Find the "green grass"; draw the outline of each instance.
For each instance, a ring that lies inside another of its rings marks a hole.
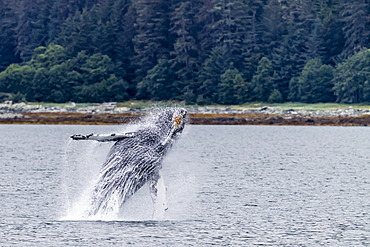
[[[162,107],[167,106],[181,106],[185,107],[185,104],[177,101],[147,101],[132,100],[128,101],[122,102],[117,102],[117,107],[126,107],[136,109],[140,108],[144,108],[156,106]],[[32,105],[39,105],[47,107],[71,107],[73,103],[57,103],[37,102],[27,102],[27,104]],[[100,104],[98,103],[75,103],[75,107],[79,108],[91,106],[96,106]]]
[[[249,103],[237,106],[232,106],[232,108],[243,109],[258,109],[264,106],[267,106],[280,108],[284,110],[292,109],[297,110],[309,110],[313,111],[318,110],[329,110],[346,109],[350,107],[352,107],[355,109],[361,109],[370,110],[370,105],[368,104],[349,104],[327,103],[317,103],[313,104],[301,103],[294,103],[290,102],[282,103],[270,103],[260,102],[256,102],[254,103]]]
[[[370,110],[370,104],[349,104],[327,103],[318,103],[314,104],[300,103],[294,103],[290,102],[284,103],[276,103],[256,102],[253,102],[240,105],[209,105],[209,107],[218,107],[222,108],[229,107],[232,109],[258,109],[265,106],[274,107],[280,108],[284,110],[292,109],[297,110],[309,110],[313,111],[318,110],[326,110],[347,109],[348,107],[352,107],[355,109],[361,109]],[[153,107],[157,106],[161,107],[166,106],[196,107],[198,105],[186,105],[182,102],[174,101],[143,101],[131,100],[124,102],[118,102],[116,107],[126,107],[134,109]],[[34,105],[39,105],[51,107],[72,107],[71,103],[54,103],[34,102],[30,102],[27,104]],[[95,103],[76,103],[77,108],[99,105]]]
[[[167,106],[186,106],[182,103],[177,101],[144,101],[130,100],[132,101],[121,102],[117,103],[118,108],[119,107],[138,108],[144,108],[156,106],[162,107]]]
[[[71,107],[72,105],[72,103],[54,103],[36,102],[27,102],[27,104],[32,105],[40,105],[46,107],[62,107],[60,108],[67,107]],[[85,107],[95,105],[97,104],[89,103],[75,103],[76,107],[81,108],[81,107]]]

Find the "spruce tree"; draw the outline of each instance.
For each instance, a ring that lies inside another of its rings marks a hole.
[[[7,66],[13,63],[17,63],[21,62],[20,57],[16,53],[17,41],[16,36],[17,16],[13,6],[12,5],[13,1],[5,0],[0,0],[0,72],[4,70]]]
[[[152,69],[158,63],[159,59],[168,59],[170,51],[169,43],[167,39],[168,31],[169,30],[168,1],[160,0],[139,0],[133,3],[136,13],[135,29],[136,31],[133,42],[135,53],[133,60],[136,76],[135,80],[138,84],[146,76],[148,71]]]
[[[171,18],[171,22],[170,35],[174,37],[173,51],[171,51],[171,57],[170,61],[172,70],[174,70],[177,76],[178,82],[179,92],[184,92],[185,96],[179,95],[179,99],[186,99],[188,101],[194,101],[194,95],[190,96],[196,90],[196,82],[201,63],[197,47],[196,41],[191,32],[194,17],[191,3],[187,1],[188,2],[178,2],[175,9],[172,13]]]
[[[369,23],[370,25],[369,14],[369,3],[364,0],[355,0],[349,2],[344,0],[340,7],[341,9],[340,15],[341,15],[343,26],[342,28],[345,36],[345,44],[344,48],[342,52],[345,57],[348,57],[355,54],[360,51],[364,48],[369,46],[368,37],[370,33]]]
[[[21,1],[17,11],[20,15],[19,16],[18,24],[16,28],[17,36],[17,45],[16,50],[23,62],[29,61],[31,59],[33,50],[39,46],[45,46],[49,40],[47,29],[48,25],[50,21],[50,1],[42,0],[37,0],[35,1]]]
[[[96,9],[89,10],[85,9],[81,13],[77,12],[73,17],[67,19],[64,27],[58,37],[56,43],[66,48],[70,55],[75,56],[81,51],[85,51],[89,54],[94,54],[92,53],[98,52],[98,49],[100,42],[98,38],[101,32],[101,25],[99,28],[97,24],[98,20],[96,17]]]
[[[301,102],[309,103],[328,102],[332,102],[335,100],[333,92],[333,68],[329,65],[323,65],[320,59],[313,59],[308,61],[298,79],[298,97]]]
[[[273,50],[271,58],[276,75],[276,87],[282,94],[284,99],[287,99],[289,94],[289,85],[291,78],[299,76],[299,75],[307,61],[318,53],[320,43],[319,40],[311,39],[309,37],[317,38],[315,26],[315,21],[316,19],[308,0],[302,1],[302,3],[298,3],[293,0],[287,1],[285,7],[284,5],[283,18],[285,19],[286,31],[281,42],[279,42],[278,46]],[[308,49],[310,45],[312,49]]]
[[[251,100],[254,101],[267,101],[267,100],[271,93],[273,89],[272,87],[274,82],[273,81],[273,69],[271,61],[268,58],[264,57],[259,61],[258,65],[257,70],[251,81]]]
[[[229,69],[224,72],[221,76],[221,81],[218,87],[217,94],[217,102],[223,104],[241,104],[247,101],[249,97],[247,84],[242,77],[241,73],[236,69]]]
[[[165,59],[160,59],[155,67],[149,70],[145,78],[140,82],[139,82],[137,86],[138,94],[137,94],[139,98],[149,98],[155,100],[168,100],[174,98],[174,96],[178,95],[177,89],[177,85],[175,85],[176,80],[176,76],[174,72],[171,68],[170,63]]]
[[[334,78],[334,90],[336,97],[337,95],[336,101],[342,103],[351,103],[370,102],[370,86],[368,82],[370,81],[370,50],[368,49],[360,52],[346,59],[341,63],[337,65]]]
[[[221,75],[228,69],[233,67],[231,55],[229,49],[224,45],[222,46],[218,46],[213,49],[209,57],[205,61],[202,67],[202,70],[200,74],[199,79],[200,86],[197,91],[196,91],[198,95],[202,95],[201,100],[204,102],[212,103],[213,102],[218,102],[218,97],[220,88],[218,86],[221,82]]]
[[[262,51],[266,57],[272,57],[272,54],[275,48],[277,48],[282,40],[283,35],[286,34],[286,24],[283,17],[284,13],[281,5],[281,1],[275,0],[269,0],[267,4],[264,6],[261,23],[261,30],[259,34],[260,38],[262,42]]]

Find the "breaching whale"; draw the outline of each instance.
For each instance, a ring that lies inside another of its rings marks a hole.
[[[98,180],[92,193],[91,204],[87,213],[89,216],[104,215],[119,211],[127,200],[146,183],[148,182],[153,202],[155,202],[158,190],[157,191],[158,182],[161,178],[160,173],[163,159],[173,144],[179,137],[185,126],[187,110],[181,108],[164,108],[155,110],[150,116],[143,120],[145,124],[140,125],[136,131],[121,134],[99,135],[94,134],[86,135],[74,135],[70,137],[75,140],[94,140],[102,142],[109,141],[116,141],[110,150],[99,174]]]

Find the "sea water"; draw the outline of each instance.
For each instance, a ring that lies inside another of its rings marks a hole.
[[[81,218],[80,212],[88,202],[88,192],[92,188],[112,143],[70,141],[69,136],[73,134],[101,133],[105,134],[129,131],[132,126],[14,125],[0,125],[0,246],[204,246],[370,246],[370,129],[365,127],[209,126],[187,126],[182,136],[164,160],[162,190],[167,209],[157,218],[158,209],[151,200],[148,186],[144,186],[125,204],[121,214],[111,218],[95,220]]]

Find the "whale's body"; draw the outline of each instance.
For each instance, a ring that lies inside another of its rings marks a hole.
[[[88,213],[90,216],[95,215],[103,215],[119,210],[128,199],[145,184],[149,182],[151,193],[154,201],[157,193],[157,183],[160,178],[159,170],[161,169],[163,159],[170,148],[183,130],[185,123],[186,110],[179,108],[167,108],[156,111],[150,118],[146,119],[146,123],[133,134],[131,132],[127,138],[118,139],[111,149],[103,166],[99,174],[98,181],[95,186],[92,197],[91,206]]]

